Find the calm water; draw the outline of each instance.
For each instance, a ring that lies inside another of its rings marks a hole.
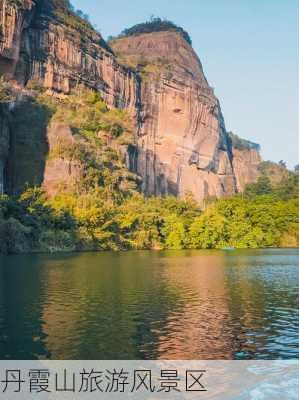
[[[248,359],[299,358],[299,250],[244,250],[227,252],[219,251],[145,252],[81,254],[47,256],[41,255],[0,257],[0,358],[15,359],[42,358],[63,359]]]

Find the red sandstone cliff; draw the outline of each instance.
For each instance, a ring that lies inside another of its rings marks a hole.
[[[87,23],[65,10],[58,0],[0,0],[0,73],[20,87],[26,87],[31,81],[38,82],[48,89],[49,93],[66,94],[79,83],[99,91],[109,106],[128,109],[136,122],[137,150],[130,156],[130,168],[138,173],[143,179],[143,192],[154,195],[173,194],[181,196],[191,191],[198,200],[211,196],[219,197],[233,194],[243,189],[245,184],[256,179],[259,156],[255,150],[248,154],[232,148],[225,127],[219,103],[206,79],[200,62],[192,47],[180,33],[172,31],[157,32],[123,38],[112,42],[114,52],[120,57],[120,61],[102,38]],[[30,152],[32,139],[19,125],[13,134],[14,138],[10,144],[18,149],[11,148],[8,158],[15,175],[26,174],[25,166],[14,162],[14,154],[22,154],[22,145]],[[138,72],[122,65],[123,57],[134,61]],[[3,121],[0,136],[7,137],[7,128]],[[0,154],[2,166],[7,163],[7,157],[1,155],[8,152],[3,150]],[[46,142],[40,147],[46,152]]]
[[[259,153],[256,149],[252,149],[240,150],[233,147],[233,163],[234,173],[236,178],[237,188],[239,192],[243,191],[246,185],[255,182],[258,178],[260,173],[258,168],[262,161],[261,157]]]
[[[204,75],[200,61],[192,48],[178,32],[157,32],[122,38],[111,43],[115,52],[130,59],[138,57],[145,66],[143,73],[147,73],[141,87],[142,119],[142,125],[138,141],[140,154],[137,164],[137,170],[144,178],[144,189],[146,193],[159,195],[168,193],[182,196],[189,191],[194,193],[196,198],[200,200],[208,196],[220,197],[226,195],[231,195],[236,192],[236,184],[232,161],[232,156],[219,103],[208,83]]]
[[[64,16],[65,10],[58,7],[59,1],[51,0],[20,0],[16,2],[11,0],[0,0],[0,16],[2,35],[0,46],[0,73],[11,79],[15,79],[18,83],[25,85],[31,80],[39,82],[51,90],[58,92],[69,93],[72,88],[81,83],[96,90],[100,91],[104,99],[110,106],[131,108],[136,109],[136,75],[128,69],[121,66],[117,63],[112,53],[100,35],[96,32],[84,21],[75,16]]]

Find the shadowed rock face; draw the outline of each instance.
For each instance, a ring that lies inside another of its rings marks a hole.
[[[0,76],[4,75],[19,90],[33,83],[48,88],[48,93],[63,96],[69,93],[71,89],[80,84],[98,91],[110,107],[126,108],[137,122],[139,82],[139,78],[133,71],[118,64],[111,50],[99,34],[74,15],[65,17],[64,10],[54,5],[62,2],[54,0],[18,0],[17,6],[13,0],[0,0]],[[23,99],[15,107],[10,119],[10,147],[9,152],[2,145],[2,138],[7,136],[8,124],[0,114],[0,190],[4,166],[8,172],[8,184],[5,189],[10,193],[16,194],[22,191],[26,185],[43,185],[51,195],[59,182],[64,181],[66,187],[72,186],[78,174],[77,166],[66,165],[63,159],[49,160],[46,153],[49,151],[55,135],[64,139],[64,130],[50,123],[50,119],[45,118],[37,123],[30,115],[24,115],[24,108],[33,107],[29,99]],[[40,112],[41,119],[45,116]]]
[[[248,155],[240,151],[234,151],[228,139],[219,103],[206,79],[199,59],[192,48],[179,33],[172,31],[157,32],[127,37],[113,41],[112,46],[115,54],[135,61],[137,72],[122,65],[101,36],[74,16],[66,18],[55,0],[18,0],[18,7],[10,0],[0,0],[1,35],[0,40],[0,72],[22,87],[34,81],[48,88],[49,92],[66,95],[79,83],[99,91],[109,106],[127,109],[136,120],[137,149],[130,153],[128,163],[133,171],[138,173],[143,179],[143,191],[148,195],[172,194],[182,196],[191,191],[200,202],[206,197],[219,197],[231,195],[243,189],[245,184],[256,180],[256,170],[259,158],[258,153]],[[26,169],[27,161],[11,160],[14,154],[21,154],[24,132],[21,127],[14,127],[12,146],[22,146],[9,151],[9,164],[14,176],[19,177],[18,170],[22,171],[22,180],[26,182]],[[50,168],[43,153],[44,162],[39,176],[47,182],[59,169],[59,160]],[[55,125],[46,130],[43,125],[43,132],[48,132],[42,139],[46,143],[50,143],[49,132],[55,137]],[[13,193],[22,187],[11,187]],[[8,162],[3,156],[1,161],[3,165]]]

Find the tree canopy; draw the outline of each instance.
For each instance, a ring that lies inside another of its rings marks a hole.
[[[66,143],[60,142],[49,150],[48,161],[57,158],[70,163],[75,161],[81,172],[76,185],[65,186],[49,196],[39,187],[29,187],[19,196],[0,195],[0,253],[15,253],[33,251],[53,252],[58,251],[152,249],[209,249],[230,247],[241,248],[299,246],[299,174],[288,170],[283,166],[269,162],[261,164],[260,176],[257,182],[247,186],[244,193],[229,198],[209,201],[207,207],[201,207],[189,193],[184,200],[173,197],[145,197],[139,190],[139,178],[128,171],[121,148],[135,146],[134,129],[129,115],[123,110],[109,108],[97,93],[79,87],[71,95],[60,101],[41,92],[34,99],[47,113],[52,121],[67,124],[71,129],[74,141]]]
[[[240,137],[232,132],[228,132],[230,142],[231,142],[232,147],[242,151],[243,150],[249,150],[253,149],[259,151],[261,149],[259,144],[249,141]]]
[[[159,17],[151,17],[151,19],[143,23],[136,24],[130,28],[124,29],[121,33],[117,38],[129,36],[133,36],[141,34],[148,33],[166,31],[174,31],[180,33],[185,40],[192,46],[192,41],[188,33],[181,27],[180,27],[173,22],[166,19],[162,19]]]

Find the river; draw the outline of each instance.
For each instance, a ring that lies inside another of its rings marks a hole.
[[[4,256],[0,257],[0,359],[7,359],[278,359],[299,358],[299,249],[268,249],[266,250],[138,252],[116,253],[96,253]]]

